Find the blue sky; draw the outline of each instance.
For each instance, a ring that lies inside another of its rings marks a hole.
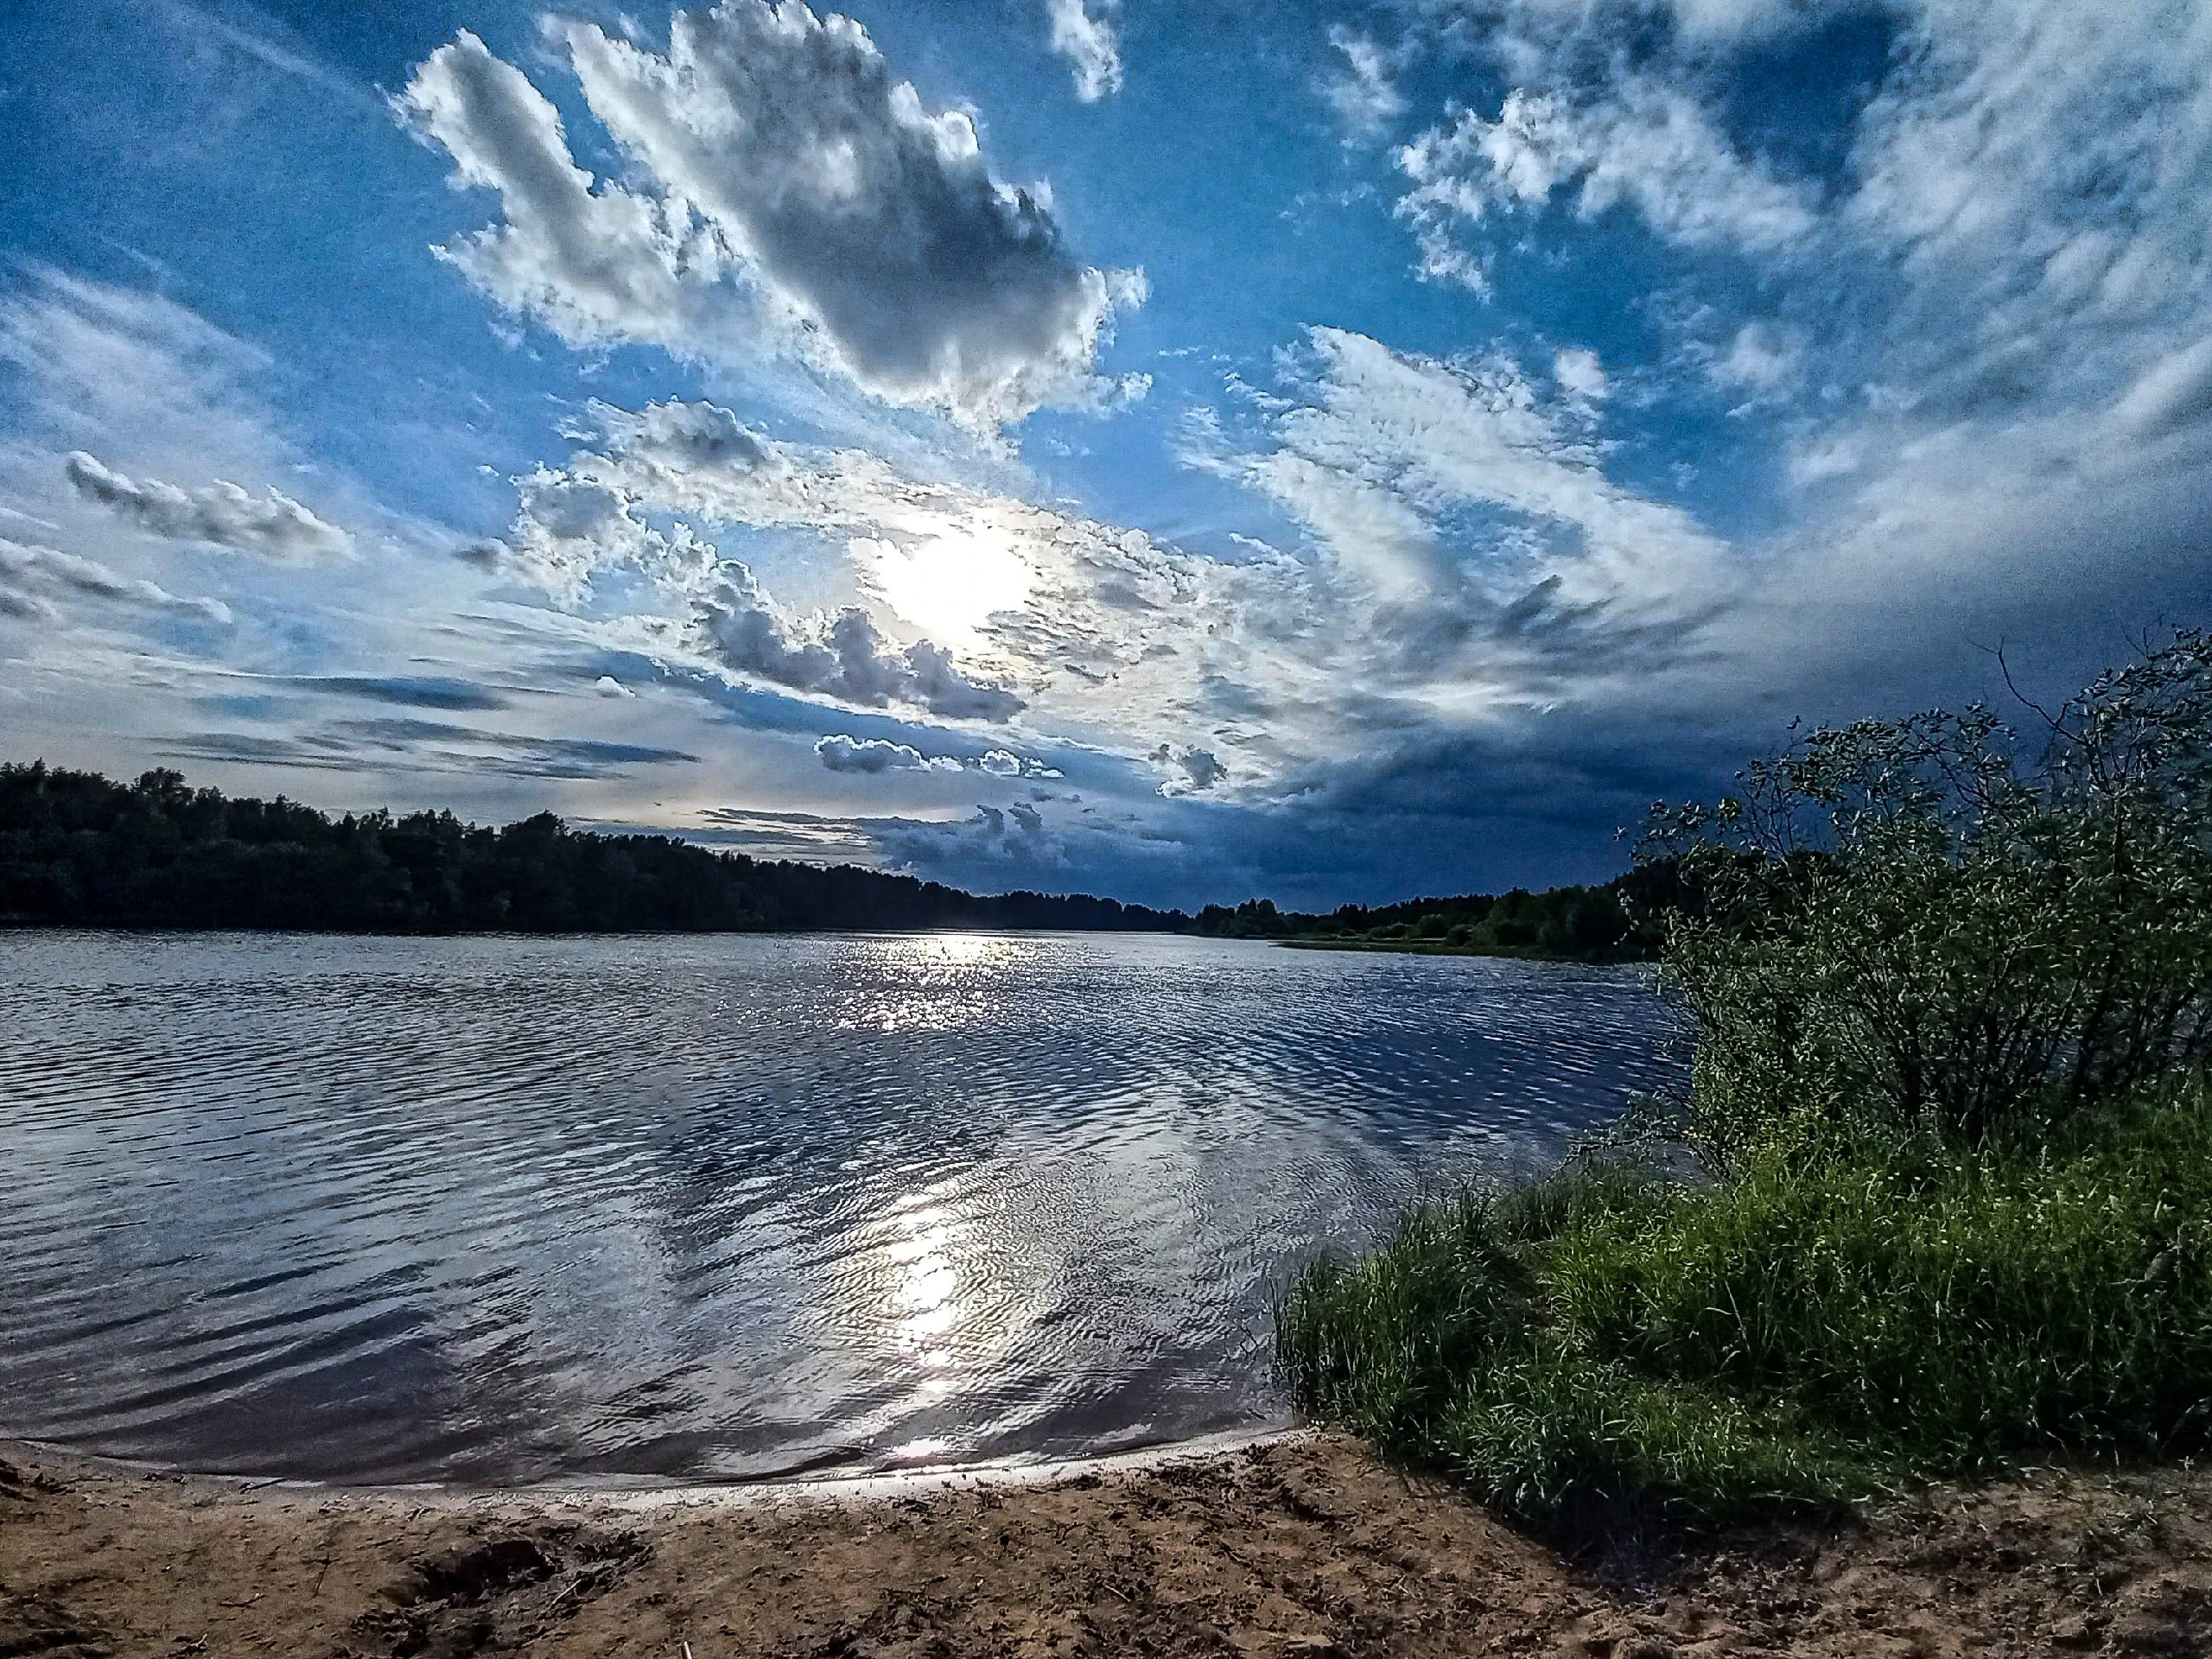
[[[1715,0],[1412,0],[1365,6],[1043,0],[699,9],[73,0],[0,18],[0,753],[130,773],[158,763],[239,791],[664,829],[766,854],[856,860],[986,888],[1088,889],[1181,905],[1263,893],[1301,906],[1603,876],[1649,800],[1712,789],[1787,725],[1991,694],[1998,646],[2032,687],[2073,683],[2150,625],[2202,619],[2212,583],[2212,5]]]

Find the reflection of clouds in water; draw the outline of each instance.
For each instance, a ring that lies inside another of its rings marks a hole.
[[[1623,976],[1457,959],[1335,957],[1192,938],[953,936],[903,938],[379,940],[33,938],[2,969],[19,1020],[0,1023],[0,1116],[19,1174],[0,1224],[0,1305],[20,1312],[0,1352],[0,1429],[134,1455],[341,1479],[536,1480],[601,1472],[738,1478],[978,1456],[1052,1455],[1233,1427],[1265,1411],[1267,1305],[1290,1264],[1325,1241],[1357,1239],[1417,1178],[1521,1154],[1669,1074],[1649,1055],[1657,1005]],[[174,1383],[162,1408],[111,1433],[118,1411]]]

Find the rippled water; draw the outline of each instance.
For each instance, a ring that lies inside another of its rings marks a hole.
[[[1269,1302],[1297,1262],[1326,1241],[1360,1242],[1415,1186],[1532,1157],[1670,1073],[1658,1005],[1636,973],[1472,959],[1292,951],[1255,944],[1126,935],[443,939],[1,933],[0,1433],[203,1468],[361,1480],[732,1478],[1108,1448],[1279,1418],[1267,1359]]]

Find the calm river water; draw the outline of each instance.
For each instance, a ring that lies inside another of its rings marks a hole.
[[[1662,1011],[1637,972],[1470,959],[1294,951],[1257,944],[1135,935],[410,939],[0,932],[0,1433],[198,1468],[364,1481],[737,1478],[1103,1450],[1281,1419],[1268,1359],[1270,1302],[1298,1262],[1328,1243],[1359,1243],[1414,1189],[1530,1160],[1676,1071],[1662,1050]]]

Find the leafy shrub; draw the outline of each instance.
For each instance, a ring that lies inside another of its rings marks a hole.
[[[1466,1194],[1414,1207],[1376,1252],[1310,1265],[1280,1308],[1277,1351],[1300,1402],[1403,1457],[1451,1471],[1503,1511],[1551,1522],[1628,1507],[1710,1517],[1871,1493],[1891,1482],[2033,1456],[2183,1456],[2212,1448],[2212,638],[2186,631],[2038,720],[2031,744],[1979,709],[1820,731],[1745,772],[1741,794],[1713,808],[1656,809],[1637,876],[1618,886],[1643,930],[1664,930],[1663,976],[1695,1016],[1696,1046],[1689,1096],[1650,1120],[1700,1156],[1701,1179],[1674,1182],[1614,1164],[1585,1164],[1505,1195]]]
[[[1664,972],[1697,1020],[1691,1130],[1715,1159],[1793,1118],[1871,1115],[1897,1128],[1926,1124],[1977,1141],[2012,1113],[2062,1113],[2133,1085],[2202,1065],[2212,1049],[2212,637],[2187,630],[2053,711],[2037,711],[2032,735],[2023,739],[1984,707],[1818,731],[1741,774],[1741,792],[1713,807],[1655,808],[1643,851],[1669,860],[1696,902],[1669,918]]]

